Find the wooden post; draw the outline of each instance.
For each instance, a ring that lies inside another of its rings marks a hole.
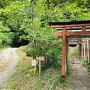
[[[90,39],[89,41],[89,62],[90,60]]]
[[[81,45],[81,57],[83,57],[83,42]]]
[[[82,46],[83,51],[82,55],[84,59],[84,40]]]
[[[89,41],[87,39],[87,55],[88,53],[87,57],[87,61],[89,61]]]
[[[84,41],[84,60],[86,57],[86,43]]]
[[[82,46],[83,45],[79,44],[79,55],[82,56]]]
[[[84,60],[86,57],[86,44],[84,40]],[[82,32],[85,32],[86,30],[86,26],[82,26]]]
[[[67,44],[66,49],[66,66],[68,62],[68,50],[69,46],[68,42],[68,38],[66,38],[66,46]]]
[[[41,74],[41,60],[39,60],[39,77]]]
[[[67,45],[65,44],[67,44],[66,31],[66,27],[63,27],[63,29],[62,33],[63,31],[62,35],[63,33],[62,38],[62,62],[61,75],[62,78],[65,78],[66,74],[66,62],[67,50]]]

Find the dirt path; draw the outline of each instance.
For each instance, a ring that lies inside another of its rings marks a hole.
[[[15,71],[15,67],[18,61],[19,61],[19,57],[16,52],[16,49],[18,48],[8,48],[4,50],[0,53],[0,84],[2,84],[2,82],[6,80],[10,75],[11,73]]]
[[[71,62],[72,67],[72,71],[69,79],[70,79],[70,84],[68,90],[90,90],[90,74],[83,65],[80,61],[81,60],[79,60],[75,57],[74,57]]]

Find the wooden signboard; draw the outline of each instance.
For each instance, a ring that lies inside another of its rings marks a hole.
[[[36,66],[37,65],[37,61],[38,60],[34,59],[32,61],[32,66]]]

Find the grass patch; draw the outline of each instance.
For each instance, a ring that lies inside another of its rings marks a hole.
[[[55,90],[58,86],[59,89],[64,88],[66,88],[68,85],[68,81],[66,80],[62,83],[60,79],[60,75],[58,70],[56,69],[50,68],[45,71],[41,73],[43,74],[39,77],[38,73],[35,75],[31,74],[33,73],[28,73],[28,69],[27,71],[25,70],[16,72],[13,76],[12,74],[12,76],[8,81],[8,85],[7,90]]]
[[[39,76],[38,72],[38,70],[34,76],[33,72],[30,72],[30,71],[33,67],[31,65],[31,57],[27,57],[25,51],[24,53],[25,47],[22,47],[18,49],[17,52],[18,53],[20,57],[20,61],[16,67],[16,71],[7,81],[7,87],[6,85],[7,90],[60,90],[62,88],[67,88],[68,84],[68,79],[67,79],[63,82],[61,81],[60,74],[60,70],[55,68],[51,67],[41,72],[41,76]],[[25,62],[23,62],[23,57],[27,58]]]
[[[83,64],[90,73],[90,61],[87,61],[87,59],[81,58],[81,60]]]

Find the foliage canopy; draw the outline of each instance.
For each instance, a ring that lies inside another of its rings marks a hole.
[[[52,58],[56,57],[55,59],[57,58],[59,51],[58,49],[61,49],[61,45],[59,45],[61,41],[57,38],[52,35],[55,30],[50,28],[48,24],[48,22],[55,21],[63,21],[80,20],[86,20],[90,18],[90,0],[74,0],[76,1],[70,0],[0,0],[0,46],[6,46],[8,45],[19,46],[28,44],[28,47],[33,49],[27,49],[28,54],[34,56],[32,57],[43,55],[48,55],[50,58],[52,55]],[[61,55],[61,52],[60,53]]]

